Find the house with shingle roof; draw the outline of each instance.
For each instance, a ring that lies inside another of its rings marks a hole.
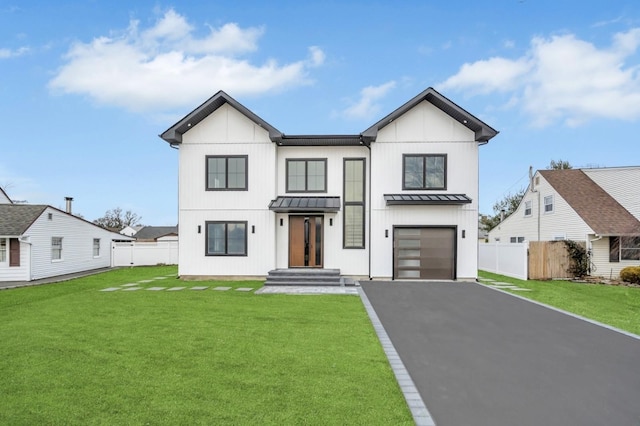
[[[109,267],[112,265],[111,256],[111,243],[115,240],[130,240],[131,238],[109,231],[72,214],[47,205],[16,204],[9,202],[0,202],[0,281],[26,281]]]
[[[584,241],[591,255],[591,276],[617,277],[621,269],[627,266],[640,265],[640,198],[638,190],[640,186],[640,166],[628,167],[592,168],[557,170],[538,170],[531,178],[529,186],[517,210],[489,232],[489,242],[512,243],[527,241],[541,241],[564,240]]]
[[[146,242],[171,241],[178,241],[178,226],[142,226],[133,236],[137,241],[142,242]]]

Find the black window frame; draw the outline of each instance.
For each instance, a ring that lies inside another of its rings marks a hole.
[[[420,154],[403,154],[402,161],[402,189],[405,190],[446,190],[447,188],[448,154],[436,153],[430,153],[426,154],[422,153]],[[431,157],[439,157],[444,159],[443,182],[443,186],[439,187],[426,187],[427,177],[426,159]],[[422,187],[406,187],[406,159],[419,157],[423,159],[422,169]]]
[[[248,155],[205,155],[205,191],[248,191]],[[228,185],[229,179],[228,172],[229,174],[228,159],[236,159],[238,158],[244,159],[245,166],[244,187],[240,188],[229,188]],[[225,159],[225,187],[221,188],[214,188],[209,186],[209,159],[214,158],[218,159],[221,158]]]
[[[205,221],[205,256],[224,257],[244,257],[248,256],[248,221]],[[209,224],[225,224],[225,253],[209,253]],[[244,253],[228,253],[228,246],[229,234],[228,225],[230,224],[240,224],[244,225],[245,230],[244,235]]]
[[[343,161],[343,226],[343,249],[364,249],[366,246],[366,170],[366,158],[362,157],[358,157],[356,158],[344,158]],[[348,161],[361,161],[363,166],[363,171],[362,182],[363,186],[362,191],[362,201],[347,201],[346,192],[346,169]],[[346,238],[346,214],[348,206],[362,207],[362,245],[347,245]]]
[[[286,193],[327,193],[327,158],[286,158],[285,177],[285,181]],[[308,161],[320,162],[324,162],[324,179],[323,183],[324,187],[322,190],[308,190]],[[304,162],[305,166],[305,190],[290,189],[289,174],[289,168],[291,162]]]

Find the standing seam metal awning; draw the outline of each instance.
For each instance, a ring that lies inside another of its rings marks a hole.
[[[387,205],[451,205],[472,203],[472,200],[467,195],[463,194],[383,194]]]
[[[269,203],[269,209],[277,213],[296,212],[336,212],[340,210],[340,197],[306,197],[284,196],[280,196]]]

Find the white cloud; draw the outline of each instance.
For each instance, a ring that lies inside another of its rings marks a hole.
[[[570,34],[548,38],[538,37],[533,39],[529,50],[524,56],[515,59],[493,58],[463,65],[458,72],[437,87],[442,90],[466,91],[473,94],[506,93],[510,98],[509,102],[531,115],[533,125],[544,126],[559,120],[570,126],[576,126],[595,118],[604,118],[634,120],[640,118],[640,64],[629,64],[640,46],[640,27],[626,32],[615,34],[611,46],[604,48],[599,48]]]
[[[25,47],[21,47],[17,49],[14,49],[0,48],[0,59],[6,59],[14,57],[21,56],[29,52],[31,48]]]
[[[396,87],[396,81],[390,81],[378,86],[368,86],[362,89],[360,93],[360,99],[344,110],[343,112],[346,117],[353,119],[370,119],[374,117],[379,113],[380,107],[377,101],[382,98],[391,90]]]
[[[128,28],[119,35],[97,37],[89,43],[78,42],[72,45],[66,55],[66,61],[49,84],[52,90],[65,93],[86,95],[100,103],[117,106],[136,111],[166,111],[177,107],[192,106],[220,89],[227,91],[233,96],[245,94],[257,94],[311,83],[308,73],[310,68],[322,65],[326,54],[316,46],[309,47],[308,58],[280,65],[274,58],[257,65],[242,55],[258,50],[257,41],[264,32],[263,28],[242,28],[234,23],[228,23],[218,28],[211,28],[205,37],[194,36],[195,30],[185,17],[170,9],[151,28],[140,30],[138,21],[131,21]]]

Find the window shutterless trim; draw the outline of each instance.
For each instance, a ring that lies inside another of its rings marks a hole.
[[[286,193],[327,193],[327,158],[291,158],[286,160],[285,176],[286,184]],[[308,190],[308,161],[318,161],[324,163],[324,186],[322,190]],[[290,189],[289,176],[289,168],[290,162],[304,162],[305,166],[305,189]]]
[[[248,155],[206,155],[205,158],[205,191],[248,191]],[[221,158],[225,159],[225,188],[215,188],[209,187],[209,158]],[[228,160],[236,158],[244,158],[245,171],[244,176],[244,187],[238,188],[228,188],[229,177],[229,173]]]
[[[248,234],[247,230],[248,226],[248,221],[205,221],[205,256],[232,256],[236,257],[247,256],[248,248]],[[209,245],[208,247],[209,239],[209,224],[223,224],[224,226],[225,249],[225,253],[209,253]],[[229,236],[228,225],[231,224],[240,224],[244,225],[244,253],[228,253],[228,248]]]
[[[447,172],[448,154],[403,154],[402,163],[402,190],[447,190]],[[432,157],[440,157],[444,159],[443,182],[443,186],[439,187],[426,187],[427,176],[427,172],[426,159]],[[423,159],[422,168],[422,187],[406,187],[406,157],[420,157]]]
[[[363,157],[359,158],[343,158],[343,206],[346,208],[343,208],[343,249],[364,249],[366,246],[366,210],[365,206],[366,200],[366,158]],[[348,161],[361,161],[363,166],[362,169],[362,201],[347,201],[346,190],[346,166]],[[362,244],[351,246],[346,244],[347,211],[346,206],[362,206]]]

